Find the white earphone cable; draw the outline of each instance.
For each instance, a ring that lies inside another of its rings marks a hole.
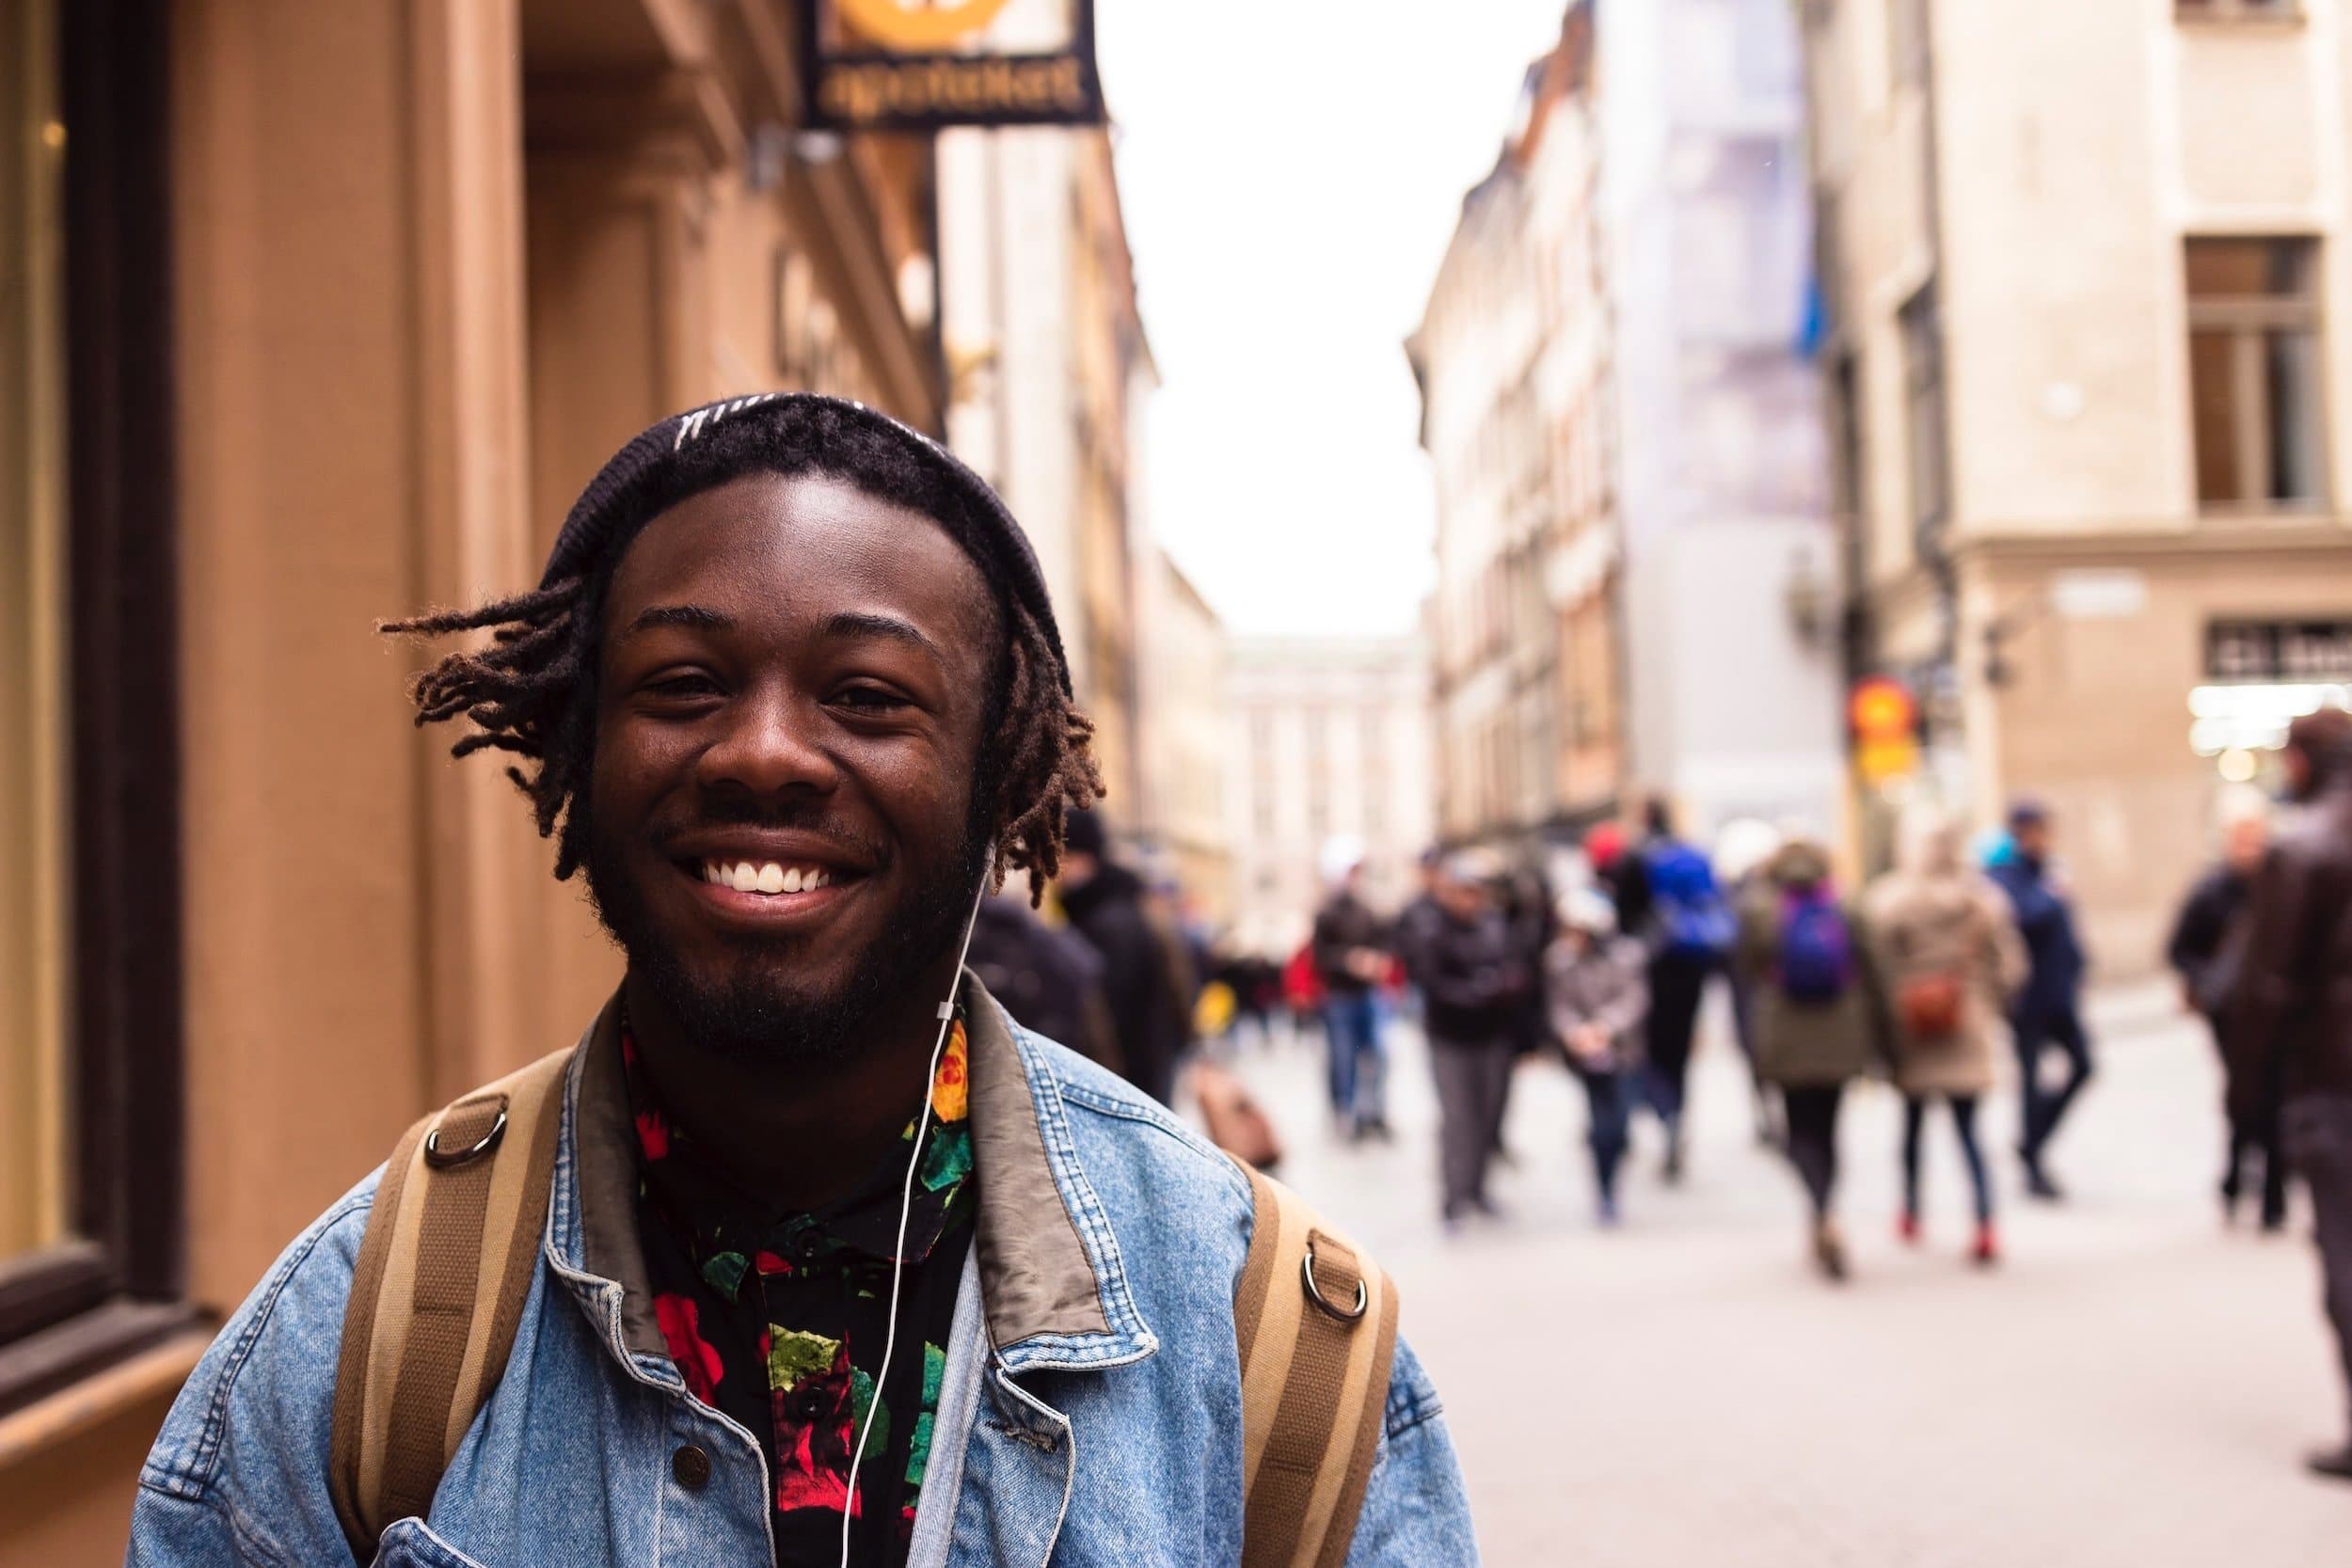
[[[857,1500],[858,1473],[882,1393],[898,1333],[906,1234],[911,1216],[912,1190],[922,1155],[932,1109],[932,1093],[945,1046],[952,1027],[955,1006],[953,990],[939,1006],[939,1028],[923,1081],[922,1100],[902,1186],[901,1204],[893,1253],[892,1281],[882,1357],[875,1371],[867,1409],[857,1429],[851,1450],[842,1510],[840,1568],[849,1568],[851,1538],[852,1509]],[[959,989],[981,902],[986,897],[995,851],[993,844],[987,851],[980,881],[958,953],[954,986]]]

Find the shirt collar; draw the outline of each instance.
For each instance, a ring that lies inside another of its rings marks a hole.
[[[739,1185],[672,1115],[637,1053],[637,1043],[624,1011],[619,1039],[623,1085],[632,1124],[635,1153],[651,1212],[675,1233],[714,1285],[730,1295],[748,1270],[785,1275],[844,1251],[882,1262],[921,1262],[947,1229],[968,1212],[973,1158],[968,1120],[968,1049],[966,1026],[959,1008],[933,1075],[929,1116],[920,1119],[921,1154],[914,1156],[919,1123],[911,1117],[899,1138],[847,1195],[813,1212],[778,1208]],[[904,1249],[900,1253],[900,1200],[912,1155],[917,1160],[908,1197]]]
[[[977,1196],[975,1251],[990,1339],[1003,1369],[1108,1367],[1140,1360],[1156,1351],[1158,1340],[1140,1316],[1108,1214],[1078,1158],[1048,1047],[1018,1027],[967,970],[961,995],[967,1026],[968,1109]],[[601,1325],[615,1354],[666,1355],[634,1218],[638,1161],[620,1046],[620,1010],[616,994],[582,1038],[567,1090],[546,1249],[550,1264]]]

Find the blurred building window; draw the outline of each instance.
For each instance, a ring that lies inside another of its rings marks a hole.
[[[2300,17],[2301,0],[2176,0],[2176,12],[2181,18],[2199,20],[2277,20]]]
[[[1931,0],[1887,0],[1891,73],[1895,83],[1924,87],[1927,83],[1931,44]]]
[[[1920,289],[1899,310],[1899,329],[1903,346],[1909,479],[1914,527],[1922,533],[1940,526],[1949,514],[1949,469],[1942,333],[1935,284],[1931,281]]]
[[[2312,505],[2324,499],[2327,486],[2321,445],[2320,309],[2316,280],[2316,243],[2309,238],[2189,238],[2185,253],[2198,499],[2206,510]]]

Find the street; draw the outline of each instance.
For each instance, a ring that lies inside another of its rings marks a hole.
[[[1925,1243],[1914,1253],[1894,1239],[1899,1101],[1876,1085],[1851,1098],[1841,1137],[1854,1280],[1833,1289],[1805,1266],[1797,1183],[1750,1131],[1747,1088],[1720,1016],[1709,1017],[1694,1073],[1691,1172],[1678,1191],[1661,1186],[1654,1123],[1638,1129],[1622,1231],[1597,1232],[1589,1216],[1581,1094],[1549,1063],[1520,1069],[1505,1139],[1517,1161],[1494,1189],[1506,1216],[1449,1242],[1434,1214],[1434,1105],[1418,1037],[1398,1025],[1391,1084],[1395,1143],[1353,1148],[1336,1144],[1320,1111],[1319,1050],[1244,1048],[1241,1069],[1280,1124],[1289,1150],[1283,1175],[1374,1249],[1401,1284],[1405,1330],[1438,1383],[1466,1473],[1486,1562],[1503,1568],[1554,1564],[1926,1565],[2288,1565],[2342,1563],[2352,1545],[2352,1489],[2306,1479],[2300,1451],[2340,1433],[2342,1415],[2303,1215],[2279,1239],[2217,1221],[2218,1070],[2201,1031],[2171,1010],[2169,990],[2143,986],[2103,995],[2094,1012],[2101,1069],[2058,1142],[2054,1166],[2073,1195],[2064,1208],[2027,1207],[2014,1197],[2010,1100],[1989,1107],[1987,1149],[2003,1188],[2005,1260],[1989,1274],[1965,1263],[1965,1181],[1947,1122],[1930,1120]]]

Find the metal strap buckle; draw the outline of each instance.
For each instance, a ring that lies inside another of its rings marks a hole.
[[[435,1168],[448,1168],[466,1164],[490,1152],[501,1140],[508,1122],[506,1109],[501,1104],[492,1124],[473,1145],[462,1150],[443,1151],[438,1141],[441,1129],[437,1124],[428,1132],[423,1147],[425,1164]]]
[[[1302,1261],[1302,1277],[1306,1294],[1317,1307],[1337,1321],[1351,1323],[1364,1317],[1368,1309],[1369,1296],[1367,1283],[1359,1276],[1357,1282],[1356,1299],[1352,1310],[1346,1310],[1333,1305],[1321,1293],[1315,1274],[1313,1245],[1311,1238]]]

